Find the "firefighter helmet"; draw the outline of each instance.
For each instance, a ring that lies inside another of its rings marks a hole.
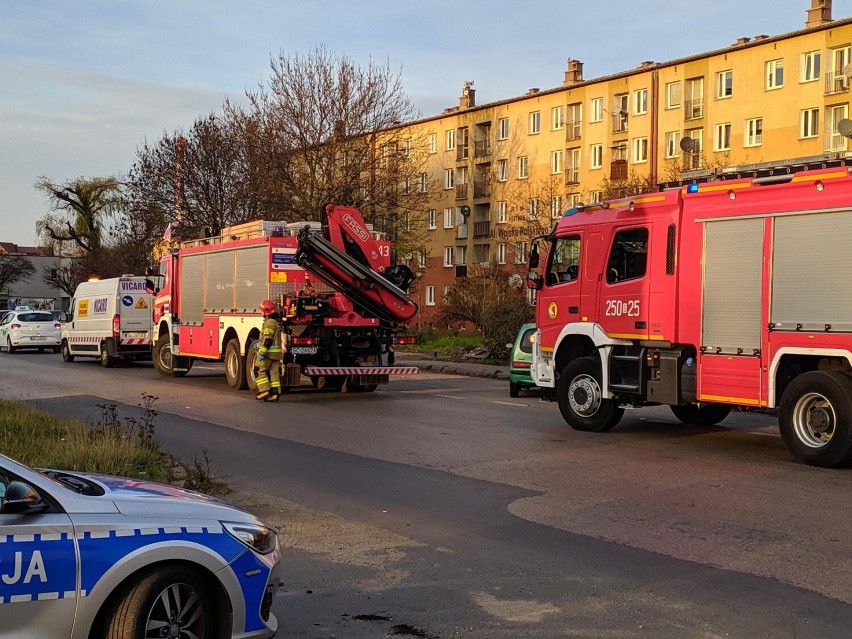
[[[268,299],[261,301],[259,307],[261,310],[264,317],[266,317],[276,312],[276,306],[274,302]]]

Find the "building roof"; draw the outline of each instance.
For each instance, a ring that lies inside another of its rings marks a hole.
[[[22,246],[9,242],[0,242],[0,254],[7,254],[28,255],[35,256],[42,255],[43,251],[38,247]]]

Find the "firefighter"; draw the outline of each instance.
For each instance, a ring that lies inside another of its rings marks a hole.
[[[305,274],[305,282],[301,288],[299,292],[299,296],[314,297],[317,295],[316,289],[313,286],[311,282],[309,274]]]
[[[268,299],[262,301],[259,306],[264,318],[257,360],[257,372],[256,377],[257,389],[256,400],[278,401],[281,390],[281,367],[283,358],[282,333],[279,312],[274,302]]]

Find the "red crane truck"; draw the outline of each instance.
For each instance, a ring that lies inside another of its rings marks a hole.
[[[778,409],[780,432],[794,458],[823,468],[852,464],[852,261],[848,256],[852,231],[852,175],[845,159],[818,164],[725,173],[713,178],[638,196],[569,209],[531,249],[530,268],[537,269],[541,251],[544,268],[530,271],[527,285],[536,290],[536,332],[531,377],[554,398],[565,421],[576,430],[606,432],[618,424],[624,409],[666,403],[681,422],[708,425],[722,421],[734,407]]]
[[[155,343],[153,355],[155,367],[163,376],[185,376],[195,360],[224,361],[226,381],[233,389],[256,389],[254,366],[263,319],[257,305],[264,299],[277,300],[282,312],[286,354],[282,390],[299,385],[303,373],[316,385],[326,383],[352,391],[372,391],[391,376],[418,373],[417,367],[394,366],[394,345],[415,339],[401,334],[418,310],[406,291],[414,278],[407,266],[394,264],[390,243],[375,237],[356,208],[329,205],[324,208],[322,224],[261,222],[225,229],[223,235],[190,241],[160,259],[161,287],[154,300]],[[322,281],[315,285],[309,281],[310,274]]]

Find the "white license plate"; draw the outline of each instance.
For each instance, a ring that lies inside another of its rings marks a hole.
[[[30,336],[30,340],[33,341],[40,341],[48,339],[44,336]]]
[[[133,339],[143,339],[147,336],[145,332],[125,332],[124,335],[126,338]]]
[[[289,349],[290,353],[294,355],[311,355],[315,354],[319,351],[316,346],[294,346]]]

